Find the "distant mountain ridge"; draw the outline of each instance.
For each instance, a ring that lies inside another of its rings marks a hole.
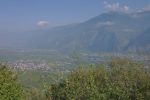
[[[108,52],[123,52],[141,50],[150,51],[150,12],[146,12],[129,14],[117,12],[111,12],[105,13],[90,19],[86,21],[81,23],[68,25],[54,28],[53,29],[37,31],[30,32],[25,34],[25,36],[19,36],[22,38],[18,41],[22,41],[17,45],[22,45],[23,47],[30,48],[46,49],[67,50],[85,50],[97,52],[101,51]]]

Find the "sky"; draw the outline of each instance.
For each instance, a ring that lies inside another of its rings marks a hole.
[[[75,23],[83,22],[93,17],[105,12],[110,11],[118,11],[127,13],[130,12],[141,11],[146,10],[150,10],[150,0],[0,0],[0,33],[11,32],[17,32],[21,31],[34,30],[43,28],[47,28],[64,25],[68,24]]]

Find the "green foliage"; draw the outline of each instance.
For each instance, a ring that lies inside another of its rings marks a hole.
[[[19,84],[18,85],[17,79],[15,74],[3,65],[0,65],[0,100],[53,100],[149,100],[150,96],[150,76],[149,72],[145,69],[143,65],[127,59],[123,59],[117,58],[109,62],[105,65],[101,65],[92,67],[82,68],[73,71],[62,81],[60,81],[52,83],[52,85],[48,84],[45,84],[44,89],[37,89],[33,88],[31,89],[27,89],[23,91]],[[42,78],[46,77],[47,75],[46,76],[43,74]],[[47,81],[45,80],[40,80],[45,82]],[[35,77],[35,79],[37,74],[36,72]],[[59,77],[61,77],[62,73]]]
[[[116,60],[112,60],[109,64],[110,67],[109,78],[111,82],[109,86],[108,87],[109,92],[111,93],[110,98],[112,98],[116,99],[116,98],[120,100],[149,100],[150,96],[150,77],[149,75],[144,68],[144,66],[142,65],[126,59],[114,59]]]
[[[50,94],[53,100],[149,100],[150,96],[150,77],[149,75],[144,68],[144,66],[142,65],[126,59],[115,59],[113,60],[107,64],[108,68],[106,70],[106,67],[100,66],[94,69],[79,69],[75,71],[72,72],[68,77],[68,78],[59,84],[52,85],[51,88]]]
[[[18,84],[16,75],[9,70],[5,65],[0,64],[0,100],[20,100],[22,95],[22,90],[20,85]]]
[[[57,71],[53,72],[46,71],[34,70],[26,70],[24,71],[18,71],[18,78],[20,81],[20,82],[24,88],[30,89],[35,88],[41,89],[45,88],[45,85],[50,86],[48,85],[54,84],[60,81],[61,80],[63,80],[65,76],[64,73],[60,72],[55,72]]]
[[[57,85],[52,86],[52,93],[53,91],[52,95],[53,99],[62,100],[62,99],[65,100],[64,99],[68,100],[77,99],[88,99],[93,100],[95,98],[99,98],[99,96],[100,96],[98,92],[99,92],[97,86],[96,86],[94,77],[96,77],[96,74],[94,70],[90,69],[80,69],[74,72],[63,82]],[[100,71],[100,73],[96,73],[104,76],[106,75],[105,71],[103,74],[103,71]],[[102,78],[101,80],[103,80]]]
[[[46,90],[41,90],[34,88],[35,89],[28,90],[26,91],[24,97],[23,96],[24,99],[22,100],[51,100],[51,97],[46,95]]]

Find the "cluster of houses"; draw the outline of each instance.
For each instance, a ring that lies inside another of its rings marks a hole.
[[[45,62],[40,62],[36,63],[38,62],[27,61],[19,60],[21,61],[9,62],[8,61],[8,65],[13,69],[26,70],[51,70],[51,67]]]

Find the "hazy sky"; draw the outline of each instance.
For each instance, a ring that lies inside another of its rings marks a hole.
[[[133,12],[139,10],[150,10],[150,0],[0,0],[0,33],[4,32],[8,32],[12,31],[13,32],[17,31],[34,30],[43,27],[51,27],[72,23],[81,22],[98,15],[109,10],[127,12]]]

